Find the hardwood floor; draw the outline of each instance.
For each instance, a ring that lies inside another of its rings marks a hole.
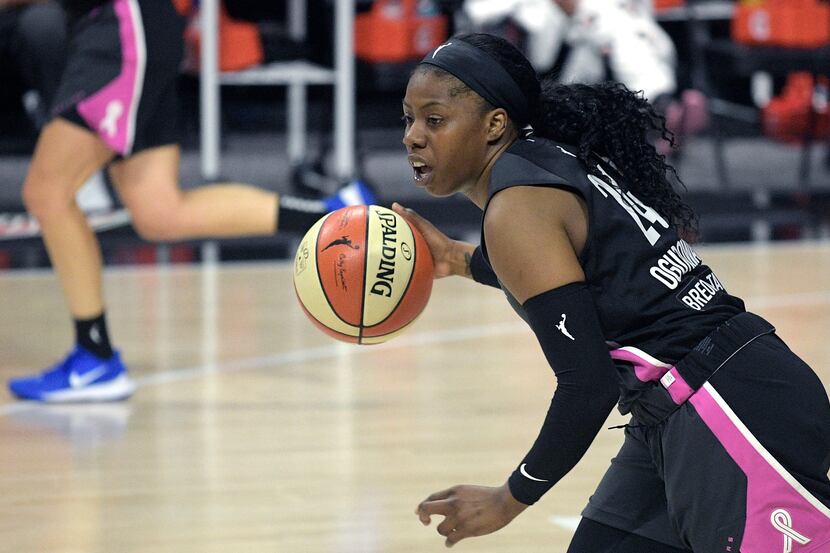
[[[436,282],[431,302],[421,319],[404,335],[382,346],[354,346],[336,343],[315,329],[297,306],[288,265],[225,265],[218,267],[154,267],[106,272],[111,333],[140,387],[131,401],[115,404],[47,406],[13,401],[4,388],[0,397],[0,552],[77,553],[224,553],[233,552],[350,553],[443,551],[442,537],[420,525],[412,510],[427,494],[458,483],[500,485],[535,438],[556,383],[531,333],[514,314],[499,292],[458,278]],[[729,291],[745,298],[748,308],[770,319],[790,346],[813,366],[830,389],[830,243],[698,248]],[[54,277],[48,273],[0,273],[0,377],[4,380],[44,367],[70,346],[71,328]],[[497,534],[463,542],[456,547],[481,553],[565,551],[574,522],[623,438],[620,430],[603,430],[582,462],[541,501]],[[612,415],[609,425],[625,421]]]

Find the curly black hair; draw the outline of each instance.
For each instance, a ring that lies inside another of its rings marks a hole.
[[[506,40],[489,34],[475,33],[455,36],[492,56],[510,74],[527,98],[533,115],[529,122],[516,122],[518,128],[530,123],[535,135],[572,145],[577,149],[579,159],[589,172],[593,166],[590,162],[591,156],[598,156],[610,162],[626,179],[618,184],[622,191],[629,191],[670,221],[685,238],[692,239],[697,236],[697,218],[691,207],[683,201],[675,189],[673,183],[685,188],[676,171],[654,147],[648,138],[657,134],[674,145],[673,134],[665,127],[665,119],[659,115],[642,95],[628,90],[623,84],[611,82],[591,85],[557,83],[549,78],[540,83],[535,71],[523,54]]]

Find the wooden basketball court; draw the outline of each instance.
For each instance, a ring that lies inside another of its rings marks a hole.
[[[111,332],[140,386],[133,400],[117,404],[46,406],[13,401],[3,387],[0,397],[0,553],[238,553],[243,552],[338,553],[406,553],[444,550],[442,537],[419,523],[412,510],[427,494],[458,483],[495,485],[503,482],[535,438],[553,391],[554,379],[530,331],[510,310],[500,293],[459,278],[436,282],[431,302],[421,319],[404,335],[381,347],[338,345],[307,322],[294,297],[289,265],[192,266],[109,270],[105,276]],[[789,345],[816,369],[828,388],[830,382],[830,243],[697,249],[730,291],[744,298],[749,308],[769,318]],[[71,326],[52,273],[0,273],[0,378],[4,381],[51,363],[71,345]],[[579,513],[622,439],[622,431],[604,429],[580,465],[535,506],[497,534],[465,541],[456,546],[466,552],[563,552]],[[613,414],[608,426],[625,421]]]

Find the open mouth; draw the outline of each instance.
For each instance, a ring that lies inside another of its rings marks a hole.
[[[414,174],[414,179],[416,183],[421,183],[427,179],[432,173],[432,168],[421,161],[412,161],[411,164]]]

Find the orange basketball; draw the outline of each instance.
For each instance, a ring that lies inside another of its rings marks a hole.
[[[423,236],[404,219],[390,209],[373,205],[367,205],[345,207],[326,215],[309,230],[298,247],[294,267],[294,285],[300,304],[313,323],[329,335],[346,342],[360,344],[374,344],[383,342],[403,332],[418,316],[427,304],[432,288],[433,268],[432,257]]]

